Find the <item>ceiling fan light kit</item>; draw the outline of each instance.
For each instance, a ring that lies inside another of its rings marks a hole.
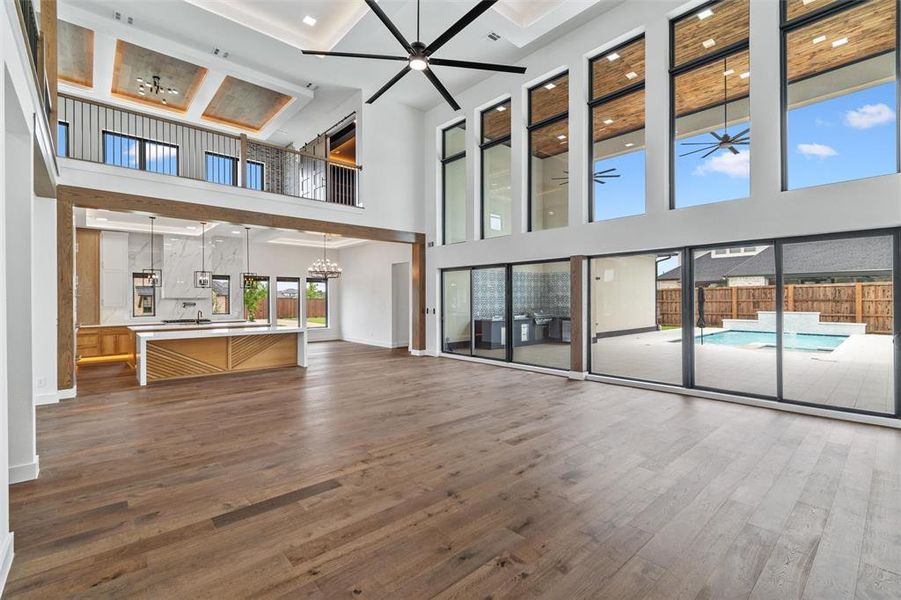
[[[419,40],[420,2],[417,0],[417,22],[416,41],[410,43],[380,7],[375,0],[365,0],[368,6],[398,41],[407,53],[406,56],[361,53],[302,50],[302,53],[311,55],[384,60],[402,61],[408,64],[365,102],[371,104],[406,75],[411,70],[423,73],[454,111],[460,110],[460,107],[446,88],[431,69],[433,65],[488,71],[524,74],[527,70],[523,67],[440,58],[431,56],[439,49],[495,4],[498,0],[482,0],[430,44],[426,45]]]

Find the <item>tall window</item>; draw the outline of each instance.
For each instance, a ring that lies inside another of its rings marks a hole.
[[[226,185],[237,185],[237,172],[238,158],[227,156],[205,151],[205,175],[206,181]]]
[[[263,190],[264,172],[264,163],[253,161],[247,161],[246,166],[246,188],[254,190]]]
[[[306,314],[306,324],[307,328],[324,328],[329,326],[328,319],[328,279],[307,279],[306,298],[307,307]]]
[[[805,3],[801,0],[791,0],[784,5],[784,59],[786,118],[784,187],[792,189],[893,173],[898,170],[896,114],[898,109],[897,78],[897,3],[893,0],[873,0],[862,2]]]
[[[178,146],[171,144],[139,138],[133,136],[103,131],[103,152],[105,164],[171,175],[178,175]]]
[[[212,314],[217,315],[226,315],[230,314],[230,275],[213,275],[212,282]]]
[[[529,142],[529,230],[534,231],[562,227],[568,223],[568,73],[564,73],[542,83],[529,90],[528,132]]]
[[[132,277],[133,299],[133,317],[141,317],[156,316],[155,288],[150,280],[145,273],[133,273]]]
[[[466,199],[465,122],[462,121],[442,131],[443,236],[443,244],[449,244],[466,241]]]
[[[243,294],[244,308],[244,319],[252,321],[262,321],[264,322],[269,320],[269,278],[266,276],[252,276],[246,281],[242,290]]]
[[[645,213],[645,44],[642,36],[594,58],[590,63],[591,93],[591,130],[592,140],[591,173],[591,220],[597,221]]]
[[[57,155],[63,157],[68,156],[69,140],[69,123],[59,120],[57,130]]]
[[[750,193],[750,150],[751,130],[749,106],[750,70],[748,45],[749,27],[749,0],[721,0],[703,5],[694,11],[672,22],[672,69],[674,179],[672,205],[678,208],[748,197]]]
[[[507,235],[511,234],[512,207],[511,176],[511,133],[510,100],[506,100],[481,112],[481,180],[482,200],[481,233],[483,239]]]
[[[298,327],[300,320],[300,278],[278,277],[276,281],[277,285],[276,296],[276,318],[278,325]]]

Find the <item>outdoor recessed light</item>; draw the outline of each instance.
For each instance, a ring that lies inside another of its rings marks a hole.
[[[317,21],[314,17],[307,15],[302,20],[303,23],[309,26],[315,26],[315,25]]]
[[[238,230],[232,230],[231,233],[236,235],[240,235],[241,232]]]
[[[746,79],[750,76],[750,72],[748,71],[749,72],[744,72],[740,74],[740,78],[742,79]]]
[[[726,77],[735,73],[734,69],[729,69],[725,71],[724,72],[723,74],[725,78]]]
[[[106,222],[109,220],[105,217],[96,217],[95,220],[99,222]]]
[[[847,44],[849,40],[848,39],[847,37],[843,37],[832,42],[832,47],[834,48]]]
[[[713,13],[712,9],[708,8],[697,13],[697,16],[699,20],[703,20],[713,15]]]
[[[710,39],[705,40],[702,42],[702,46],[706,49],[708,49],[714,46],[716,42],[713,38],[708,38]]]
[[[805,6],[810,4],[816,0],[802,0],[802,4],[805,5]]]
[[[826,41],[827,37],[826,35],[820,35],[814,38],[813,37],[812,43],[815,44],[822,43],[820,42]]]
[[[612,119],[608,119],[610,118],[603,120],[603,123],[607,125],[611,124],[615,121]]]
[[[555,88],[557,86],[553,83],[549,83],[545,85],[544,84],[544,88],[548,90],[551,90]]]
[[[561,140],[565,140],[567,136],[562,134],[557,136],[557,139]]]
[[[498,106],[496,109],[497,111],[502,112],[506,110],[506,107],[504,106]]]
[[[194,230],[197,228],[194,226],[186,226],[186,229],[189,230]]]
[[[625,147],[630,148],[628,147],[632,147],[636,144],[630,142],[625,144]]]
[[[638,76],[636,72],[632,71],[629,72],[625,74],[625,75],[627,79],[631,80],[637,77]]]
[[[614,52],[606,56],[607,60],[611,62],[612,62],[620,58],[619,54],[615,52]]]

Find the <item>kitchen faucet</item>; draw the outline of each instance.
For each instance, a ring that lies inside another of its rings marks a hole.
[[[201,310],[198,310],[196,321],[198,326],[203,318],[203,314]]]

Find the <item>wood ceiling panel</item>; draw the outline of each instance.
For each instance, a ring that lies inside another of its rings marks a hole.
[[[827,6],[841,3],[846,4],[855,0],[785,0],[786,11],[785,18],[789,21],[821,9]]]
[[[724,59],[711,62],[676,76],[675,81],[675,108],[677,117],[696,112],[714,106],[723,104],[725,91],[726,98],[731,101],[748,96],[750,84],[749,53],[747,49],[728,56]],[[749,74],[742,78],[745,73]]]
[[[531,90],[530,91],[530,118],[529,123],[533,124],[568,111],[568,73],[564,73],[556,78]]]
[[[160,108],[176,111],[185,112],[190,105],[207,72],[206,68],[117,39],[111,94],[116,96]],[[144,96],[139,95],[137,78],[148,80],[154,75],[158,75],[163,86],[176,89],[180,92],[176,95],[166,94],[158,96],[149,93]],[[166,104],[162,104],[162,99],[167,100]]]
[[[66,82],[89,88],[93,86],[94,34],[92,30],[65,21],[59,20],[57,25],[58,45],[58,78]]]
[[[568,151],[568,119],[564,119],[531,131],[530,130],[531,150],[532,155],[538,158],[545,158],[563,153]],[[559,136],[566,136],[562,141]]]
[[[507,101],[482,113],[482,143],[508,136],[511,134],[511,103],[508,99]]]
[[[292,97],[281,93],[228,75],[222,83],[202,115],[204,119],[229,125],[255,132],[260,130],[291,101]]]
[[[645,90],[642,89],[596,106],[592,110],[593,141],[597,142],[605,140],[644,128],[645,122]]]
[[[749,0],[723,0],[714,4],[700,9],[676,21],[674,25],[674,48],[673,65],[678,66],[714,53],[733,44],[746,40],[749,35]],[[707,14],[709,10],[709,16],[701,17]],[[708,43],[712,40],[713,44]]]
[[[895,49],[896,0],[872,0],[864,4],[846,10],[787,33],[787,75],[789,82],[795,81]],[[840,44],[833,46],[834,41]]]
[[[592,90],[592,99],[596,99],[644,81],[645,75],[645,48],[644,37],[630,43],[612,52],[606,53],[594,59],[591,64]]]

